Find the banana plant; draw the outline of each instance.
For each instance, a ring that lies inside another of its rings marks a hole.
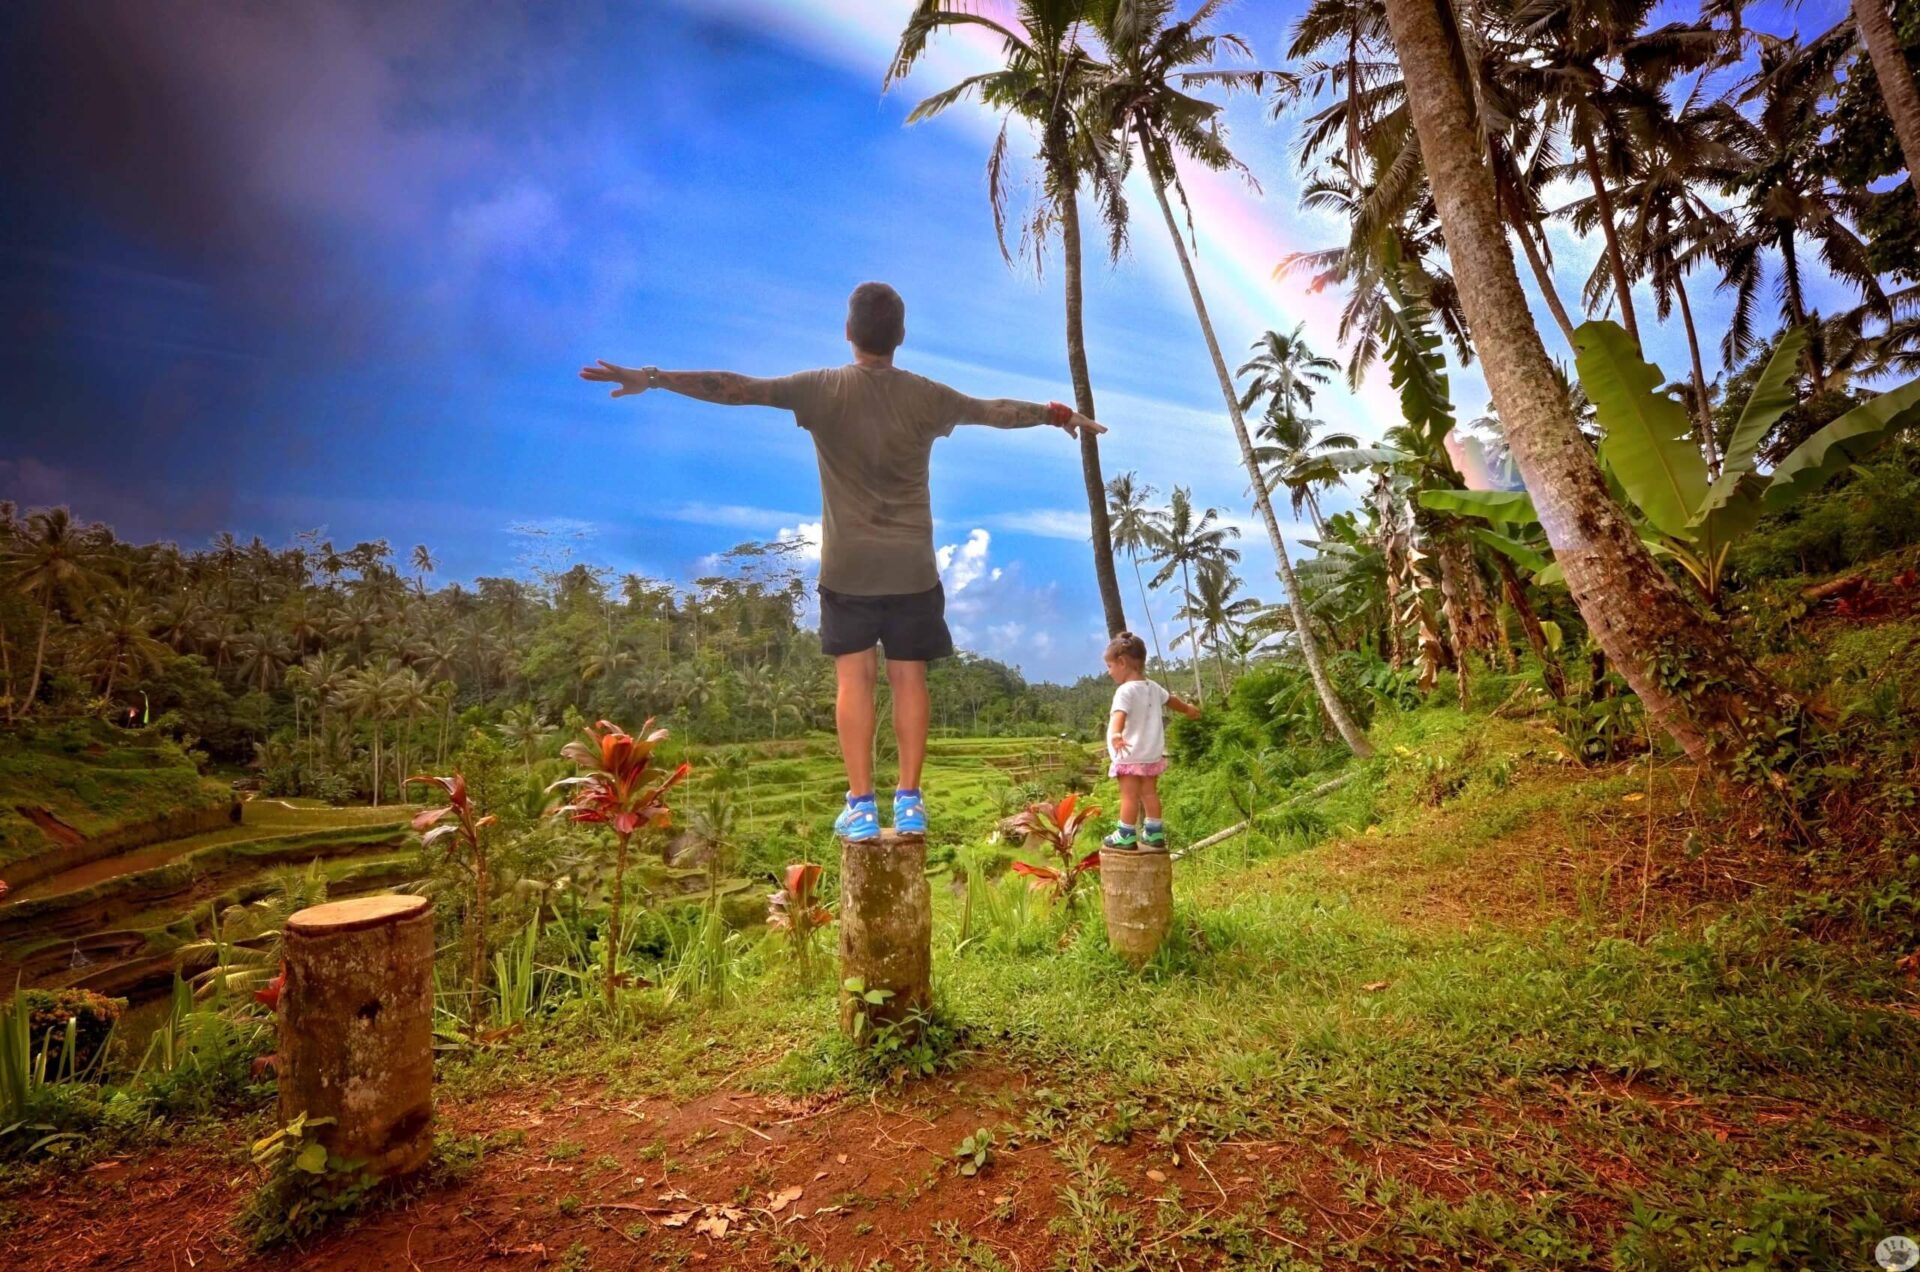
[[[1861,404],[1811,435],[1768,472],[1758,471],[1758,449],[1781,415],[1796,403],[1791,382],[1809,334],[1803,327],[1784,335],[1742,410],[1717,477],[1711,475],[1695,443],[1685,406],[1659,389],[1667,380],[1659,368],[1642,360],[1633,340],[1615,323],[1591,320],[1575,332],[1578,374],[1602,432],[1598,455],[1617,494],[1631,505],[1640,534],[1654,552],[1674,560],[1691,577],[1710,606],[1721,604],[1729,549],[1766,514],[1780,512],[1821,487],[1895,433],[1920,423],[1920,380],[1912,381]],[[1427,507],[1480,517],[1510,532],[1479,536],[1532,570],[1539,583],[1560,582],[1558,567],[1546,561],[1536,538],[1524,532],[1539,519],[1525,492],[1423,491],[1420,502]]]

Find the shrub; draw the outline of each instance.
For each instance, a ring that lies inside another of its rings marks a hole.
[[[77,1074],[89,1073],[127,1005],[125,999],[113,999],[85,989],[61,988],[57,989],[25,989],[20,991],[20,1000],[29,1010],[29,1027],[37,1055],[42,1046],[46,1050],[48,1072],[66,1072],[69,1068],[64,1051],[68,1019],[77,1021],[75,1049],[71,1071]]]

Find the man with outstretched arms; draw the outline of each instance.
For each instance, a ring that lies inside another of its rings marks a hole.
[[[905,337],[904,303],[892,286],[868,282],[850,296],[845,331],[854,359],[844,366],[764,379],[723,372],[627,368],[603,361],[581,370],[581,379],[614,384],[614,398],[662,389],[717,404],[772,406],[792,411],[815,445],[823,506],[822,556],[819,583],[821,649],[836,660],[836,722],[848,783],[846,806],[835,821],[835,831],[850,841],[872,840],[881,834],[873,772],[877,646],[885,650],[899,754],[899,779],[891,810],[894,828],[903,835],[925,835],[928,816],[920,787],[930,716],[926,665],[954,652],[935,555],[929,486],[931,444],[962,423],[1012,429],[1052,424],[1075,438],[1083,428],[1099,434],[1106,429],[1061,404],[974,398],[893,365],[894,353]]]

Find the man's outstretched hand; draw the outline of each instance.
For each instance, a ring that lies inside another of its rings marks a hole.
[[[1098,436],[1108,431],[1104,426],[1059,402],[1052,402],[1045,407],[1046,422],[1061,428],[1076,440],[1084,429],[1088,436]]]
[[[617,386],[610,396],[616,398],[645,392],[647,388],[646,379],[641,370],[616,365],[604,360],[598,360],[596,365],[581,368],[579,375],[581,379],[592,382],[611,383]]]

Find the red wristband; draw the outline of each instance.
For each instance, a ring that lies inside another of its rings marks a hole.
[[[1048,422],[1053,425],[1064,427],[1070,423],[1074,415],[1073,409],[1059,402],[1050,402],[1047,407]]]

